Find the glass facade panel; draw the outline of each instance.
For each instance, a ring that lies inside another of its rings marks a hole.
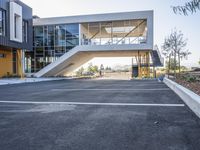
[[[45,62],[43,57],[35,57],[35,66],[36,66],[34,70],[36,72],[40,71],[44,66]]]
[[[34,27],[34,46],[36,47],[45,45],[44,44],[44,37],[43,26],[37,26],[39,27]]]
[[[67,37],[66,42],[67,47],[70,47],[75,46],[79,44],[79,38],[68,38]]]
[[[34,47],[34,51],[35,63],[34,68],[35,72],[36,72],[57,59],[65,53],[72,49],[74,47],[78,45],[79,45],[79,24],[63,24],[61,25],[56,25],[38,26],[34,27],[34,44],[33,42]]]
[[[88,40],[89,44],[96,45],[100,45],[100,39],[99,38],[101,34],[99,33],[101,33],[100,24],[101,23],[90,23],[89,26],[90,33],[89,36],[89,42]]]
[[[112,44],[112,22],[105,22],[101,23],[101,45],[108,45]]]
[[[26,51],[25,54],[24,68],[26,73],[30,73],[34,72],[33,68],[34,70],[34,54],[32,52]]]
[[[123,44],[142,44],[146,43],[147,29],[147,20],[144,20],[140,19],[138,20],[131,20],[117,21],[107,22],[103,22],[95,23],[97,22],[91,23],[87,23],[81,24],[81,44],[84,45],[105,45],[118,44],[116,45]]]
[[[28,42],[28,22],[24,20],[23,19],[23,24],[21,25],[23,25],[22,29],[23,37],[23,42]]]
[[[73,36],[77,36],[79,33],[79,24],[69,24],[67,25],[66,26],[66,35],[71,36],[69,35]]]
[[[18,16],[16,14],[14,17],[14,32],[15,38],[18,38],[17,33],[17,24]]]
[[[55,46],[65,46],[66,45],[65,34],[66,28],[65,30],[65,25],[58,25],[56,26],[55,27]]]
[[[45,51],[45,59],[44,57],[45,61],[44,62],[46,63],[44,64],[45,66],[49,64],[54,61],[55,57],[54,59],[54,51],[52,50],[47,50],[49,51]]]
[[[47,27],[46,25],[46,28],[48,28],[47,36],[48,38],[47,42],[48,41],[47,47],[48,46],[52,47],[53,50],[54,48],[54,40],[55,42],[54,38],[55,40],[55,35],[54,26],[49,26]]]
[[[48,30],[47,26],[44,26],[43,30],[44,28],[44,46],[48,46]]]

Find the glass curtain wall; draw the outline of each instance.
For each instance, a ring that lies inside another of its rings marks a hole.
[[[38,26],[34,27],[34,44],[33,42],[34,48],[34,56],[35,60],[34,67],[34,72],[36,72],[40,70],[47,65],[51,63],[70,50],[74,47],[78,45],[79,45],[79,25],[77,24],[66,24],[62,25],[54,25],[42,26]]]
[[[84,23],[80,25],[81,33],[81,42],[80,44],[85,45],[109,45],[114,44],[118,45],[123,44],[142,44],[147,42],[147,31],[148,33],[147,24],[147,20],[140,19],[136,20],[113,21],[101,22]],[[51,63],[70,50],[79,44],[79,24],[62,24],[58,25],[34,26],[34,58],[35,58],[34,63],[34,73],[40,70],[47,65]]]
[[[84,45],[102,45],[121,44],[142,44],[147,42],[147,21],[145,20],[128,20],[124,21],[117,21],[107,22],[91,23],[87,23],[81,24],[81,44]]]

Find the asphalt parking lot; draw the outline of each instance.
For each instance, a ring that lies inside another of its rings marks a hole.
[[[58,81],[13,85],[8,85],[0,86],[0,150],[199,150],[200,146],[200,120],[184,103],[180,98],[163,83],[148,80],[144,81],[112,80],[63,80]]]

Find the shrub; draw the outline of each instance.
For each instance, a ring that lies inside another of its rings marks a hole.
[[[198,79],[194,76],[188,75],[190,76],[188,76],[184,79],[188,82],[194,82]]]

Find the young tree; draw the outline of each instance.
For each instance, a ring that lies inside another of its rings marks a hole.
[[[192,0],[188,2],[187,2],[182,6],[174,6],[172,7],[174,12],[174,13],[179,14],[189,15],[188,14],[189,12],[193,14],[194,13],[198,10],[200,10],[200,0]]]
[[[92,71],[93,73],[93,65],[94,64],[90,63],[88,65],[87,71],[91,73]]]
[[[172,70],[176,70],[174,69],[178,68],[179,65],[177,61],[175,65],[174,60],[175,59],[171,58],[167,61],[166,62],[166,68],[170,68]]]
[[[112,70],[110,69],[112,68],[107,66],[105,70]]]
[[[99,69],[97,65],[96,65],[94,66],[93,67],[93,72],[96,73],[100,70]]]
[[[90,63],[87,70],[89,71],[87,72],[93,73],[97,73],[99,69],[97,68],[99,67],[95,65],[94,67],[92,63]]]
[[[84,71],[84,68],[82,66],[76,73],[77,76],[82,76]]]
[[[162,46],[162,53],[168,61],[165,62],[169,65],[167,65],[168,75],[169,78],[169,75],[171,67],[171,61],[172,57],[171,59],[172,53],[170,45],[171,46],[169,39],[168,41],[168,38],[165,38],[164,44]]]
[[[163,56],[164,54],[166,58],[169,58],[169,63],[171,59],[171,56],[173,56],[174,64],[178,64],[176,63],[178,62],[179,75],[180,73],[181,63],[181,59],[186,58],[187,58],[188,55],[191,54],[189,51],[185,49],[185,48],[187,44],[187,40],[185,38],[184,40],[183,33],[181,31],[177,31],[176,29],[166,38],[165,39],[164,43],[162,47],[163,51]],[[175,66],[174,71],[174,75],[176,78],[176,69],[177,69]],[[178,56],[178,60],[177,62],[177,58]]]

